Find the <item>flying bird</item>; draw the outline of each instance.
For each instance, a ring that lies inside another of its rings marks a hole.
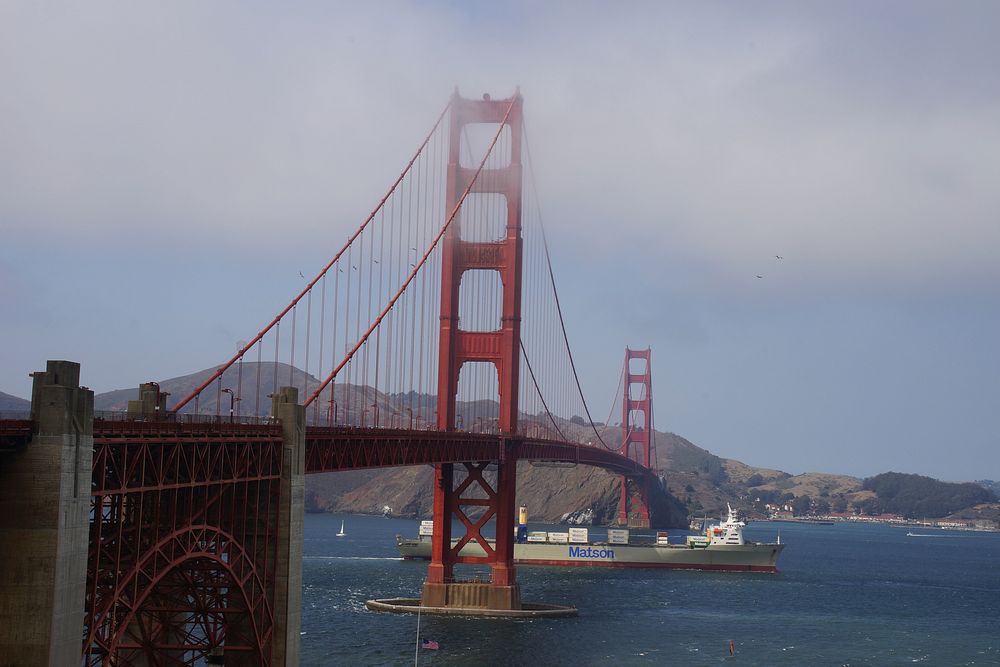
[[[779,255],[775,255],[776,259],[781,260],[783,259],[783,257]]]
[[[304,276],[302,272],[300,270],[299,273],[300,277],[304,279]]]
[[[758,274],[757,273],[756,278],[761,279],[763,278],[763,276]]]

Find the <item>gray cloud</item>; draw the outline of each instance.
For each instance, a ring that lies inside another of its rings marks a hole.
[[[563,259],[566,289],[606,272],[600,291],[610,300],[621,277],[613,264],[631,259],[643,299],[664,313],[623,317],[599,334],[577,333],[583,355],[603,356],[610,341],[643,338],[669,355],[690,354],[693,366],[663,361],[656,367],[689,374],[693,396],[675,395],[677,428],[721,450],[736,437],[710,420],[742,400],[708,384],[728,377],[712,357],[759,356],[758,377],[770,362],[784,378],[822,342],[810,322],[855,299],[882,299],[881,308],[917,313],[939,302],[961,302],[969,312],[996,310],[1000,240],[1000,78],[999,7],[994,3],[881,2],[877,3],[572,3],[437,3],[315,3],[286,8],[240,3],[105,4],[6,3],[0,7],[0,218],[6,240],[0,252],[1,298],[24,314],[11,329],[20,351],[1,360],[19,384],[1,388],[23,394],[24,377],[47,357],[79,355],[110,389],[148,379],[142,349],[117,332],[61,348],[57,332],[37,333],[60,300],[62,272],[41,272],[29,259],[51,255],[71,275],[94,276],[94,308],[116,313],[109,287],[132,279],[115,265],[157,272],[169,307],[183,308],[183,293],[230,282],[238,265],[215,266],[212,257],[220,248],[236,250],[249,271],[240,283],[258,299],[238,309],[190,314],[200,322],[223,314],[235,329],[257,327],[297,276],[322,264],[372,206],[408,158],[457,83],[467,96],[506,95],[520,84],[547,225]],[[213,363],[233,345],[227,328],[184,343],[193,357],[155,360],[164,377]],[[178,325],[134,309],[119,328],[161,338],[161,348],[184,339]],[[754,341],[767,340],[769,317],[795,309],[789,328],[802,334],[779,348],[740,347],[741,332]],[[617,371],[618,349],[585,380],[603,398],[606,375]],[[880,337],[905,336],[901,323],[877,317]],[[996,353],[975,349],[984,368],[1000,368]],[[175,268],[194,248],[196,273]],[[33,286],[32,299],[13,293],[12,285]],[[958,350],[962,336],[941,334]],[[969,437],[983,449],[983,428]],[[989,391],[976,379],[967,391]]]

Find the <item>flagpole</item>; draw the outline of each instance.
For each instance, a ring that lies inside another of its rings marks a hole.
[[[419,658],[420,642],[420,613],[422,601],[418,600],[417,628],[416,634],[415,657],[414,663],[415,667],[417,667]]]

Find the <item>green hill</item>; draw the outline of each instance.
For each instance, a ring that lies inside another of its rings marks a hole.
[[[1,392],[0,393],[0,412],[26,412],[30,410],[30,401],[23,399]]]
[[[888,472],[866,479],[863,484],[863,489],[873,491],[876,495],[875,502],[881,506],[872,508],[913,518],[941,518],[965,508],[980,504],[997,502],[997,496],[992,492],[975,483],[950,483],[919,475],[893,472]]]

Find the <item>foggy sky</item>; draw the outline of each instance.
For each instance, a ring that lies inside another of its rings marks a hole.
[[[625,346],[653,348],[655,423],[723,456],[795,473],[816,470],[865,476],[892,469],[950,479],[1000,478],[1000,186],[1000,4],[913,1],[867,3],[303,3],[288,7],[257,3],[87,3],[7,2],[0,5],[0,391],[28,397],[31,373],[55,357],[80,361],[84,383],[99,392],[198,371],[226,358],[302,287],[298,271],[314,276],[395,178],[456,86],[467,96],[508,96],[519,84],[566,319],[594,415],[607,414]]]

